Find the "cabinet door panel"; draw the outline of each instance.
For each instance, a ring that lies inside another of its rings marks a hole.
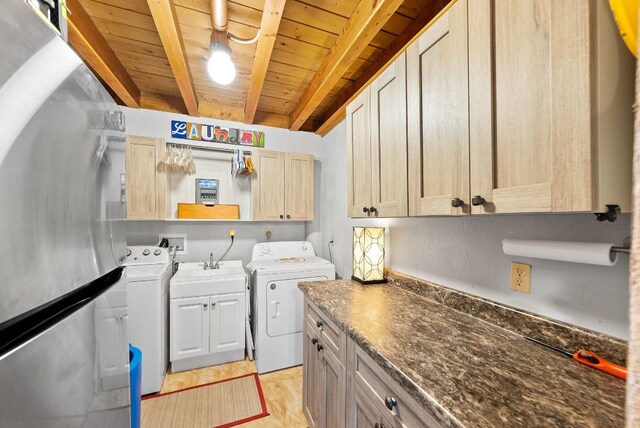
[[[252,220],[267,220],[271,221],[284,219],[285,207],[284,202],[285,182],[284,153],[282,152],[263,150],[257,150],[257,154],[253,156],[256,169],[256,175],[252,184]]]
[[[338,359],[327,347],[322,351],[323,361],[321,368],[322,378],[322,403],[321,407],[322,411],[322,426],[326,428],[345,428],[345,410],[346,388],[346,370],[340,363]]]
[[[285,157],[286,185],[287,192],[285,192],[286,220],[308,221],[313,220],[314,210],[314,156],[305,154],[293,153],[286,153]]]
[[[388,427],[391,428],[391,425],[387,423],[381,414],[362,390],[352,379],[349,379],[349,396],[347,400],[347,428],[371,428],[377,424],[383,424]]]
[[[203,297],[197,297],[171,300],[170,317],[170,322],[171,326],[170,331],[170,351],[172,361],[185,358],[209,354],[209,296]]]
[[[458,214],[469,212],[469,180],[468,161],[469,147],[468,102],[467,23],[467,1],[458,1],[415,42],[407,50],[408,141],[409,145],[409,195],[410,215],[435,215]],[[461,208],[452,208],[451,202],[452,198],[461,198],[466,204]]]
[[[371,111],[372,204],[378,211],[379,216],[383,217],[406,216],[408,211],[407,192],[407,145],[406,122],[406,57],[404,53],[374,81],[370,88]]]
[[[488,202],[472,209],[474,213],[546,212],[591,210],[594,194],[594,178],[591,173],[594,160],[592,122],[594,91],[592,66],[594,62],[593,33],[596,2],[537,0],[511,2],[506,1],[481,0],[470,2],[469,15],[475,17],[469,23],[471,177],[472,193],[481,196]]]
[[[244,348],[245,340],[245,293],[236,293],[232,294],[210,296],[210,353],[234,350]]]
[[[309,428],[320,427],[321,389],[321,363],[320,352],[317,351],[316,345],[312,342],[319,339],[314,330],[307,322],[305,322],[303,333],[303,409]]]
[[[362,209],[371,207],[372,202],[371,197],[371,155],[370,132],[370,105],[369,100],[370,88],[367,88],[354,100],[347,107],[348,175],[348,213],[350,217],[368,217],[367,213]]]
[[[166,215],[166,175],[158,166],[161,159],[164,154],[165,144],[163,139],[134,136],[126,136],[126,186],[127,218],[131,220],[140,219],[164,219]]]

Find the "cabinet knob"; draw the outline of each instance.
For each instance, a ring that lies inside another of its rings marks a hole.
[[[363,212],[365,213],[369,213],[370,211],[368,207],[363,207]]]
[[[203,305],[203,309],[206,310],[208,306],[208,304],[206,303],[204,304]]]
[[[317,351],[319,352],[323,350],[324,348],[322,344],[319,343],[315,346],[317,347]]]
[[[474,196],[472,199],[472,205],[474,206],[478,206],[483,205],[486,201],[484,198],[478,195],[479,196]]]
[[[455,208],[461,207],[464,205],[464,201],[459,198],[453,198],[451,202],[452,207],[457,207]]]
[[[286,218],[289,219],[292,217],[289,215],[287,215]]]
[[[378,216],[378,212],[377,208],[373,207],[370,207],[369,209],[371,213],[375,215],[376,217]]]
[[[382,424],[376,422],[374,426],[374,428],[386,428],[386,426],[383,422]]]
[[[321,329],[322,329],[323,325],[323,321],[319,320],[316,323],[317,327]]]
[[[282,219],[285,217],[282,215],[280,215],[279,218]]]
[[[313,338],[311,342],[312,342],[313,345],[316,345],[318,343],[318,339],[317,338]]]
[[[397,406],[397,402],[396,398],[391,396],[387,396],[386,398],[385,396],[385,403],[386,407],[390,410],[392,410]]]
[[[212,302],[214,303],[211,303],[211,309],[212,309],[216,306],[216,302]]]

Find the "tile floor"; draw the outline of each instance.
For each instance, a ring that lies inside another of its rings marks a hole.
[[[259,376],[268,411],[271,415],[239,426],[245,427],[269,427],[306,428],[307,424],[302,409],[302,378],[303,374],[302,365],[287,369],[264,374]],[[255,363],[247,360],[177,373],[168,373],[165,378],[161,392],[168,392],[251,373],[257,372]]]

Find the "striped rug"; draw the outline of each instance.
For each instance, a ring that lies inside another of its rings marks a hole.
[[[265,402],[257,372],[233,378],[162,394],[142,398],[141,421],[142,428],[217,428],[230,427],[268,416]]]

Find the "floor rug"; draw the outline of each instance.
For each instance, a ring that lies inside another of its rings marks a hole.
[[[268,416],[265,402],[257,372],[233,378],[166,393],[142,398],[141,421],[142,428],[221,428],[230,427]]]

